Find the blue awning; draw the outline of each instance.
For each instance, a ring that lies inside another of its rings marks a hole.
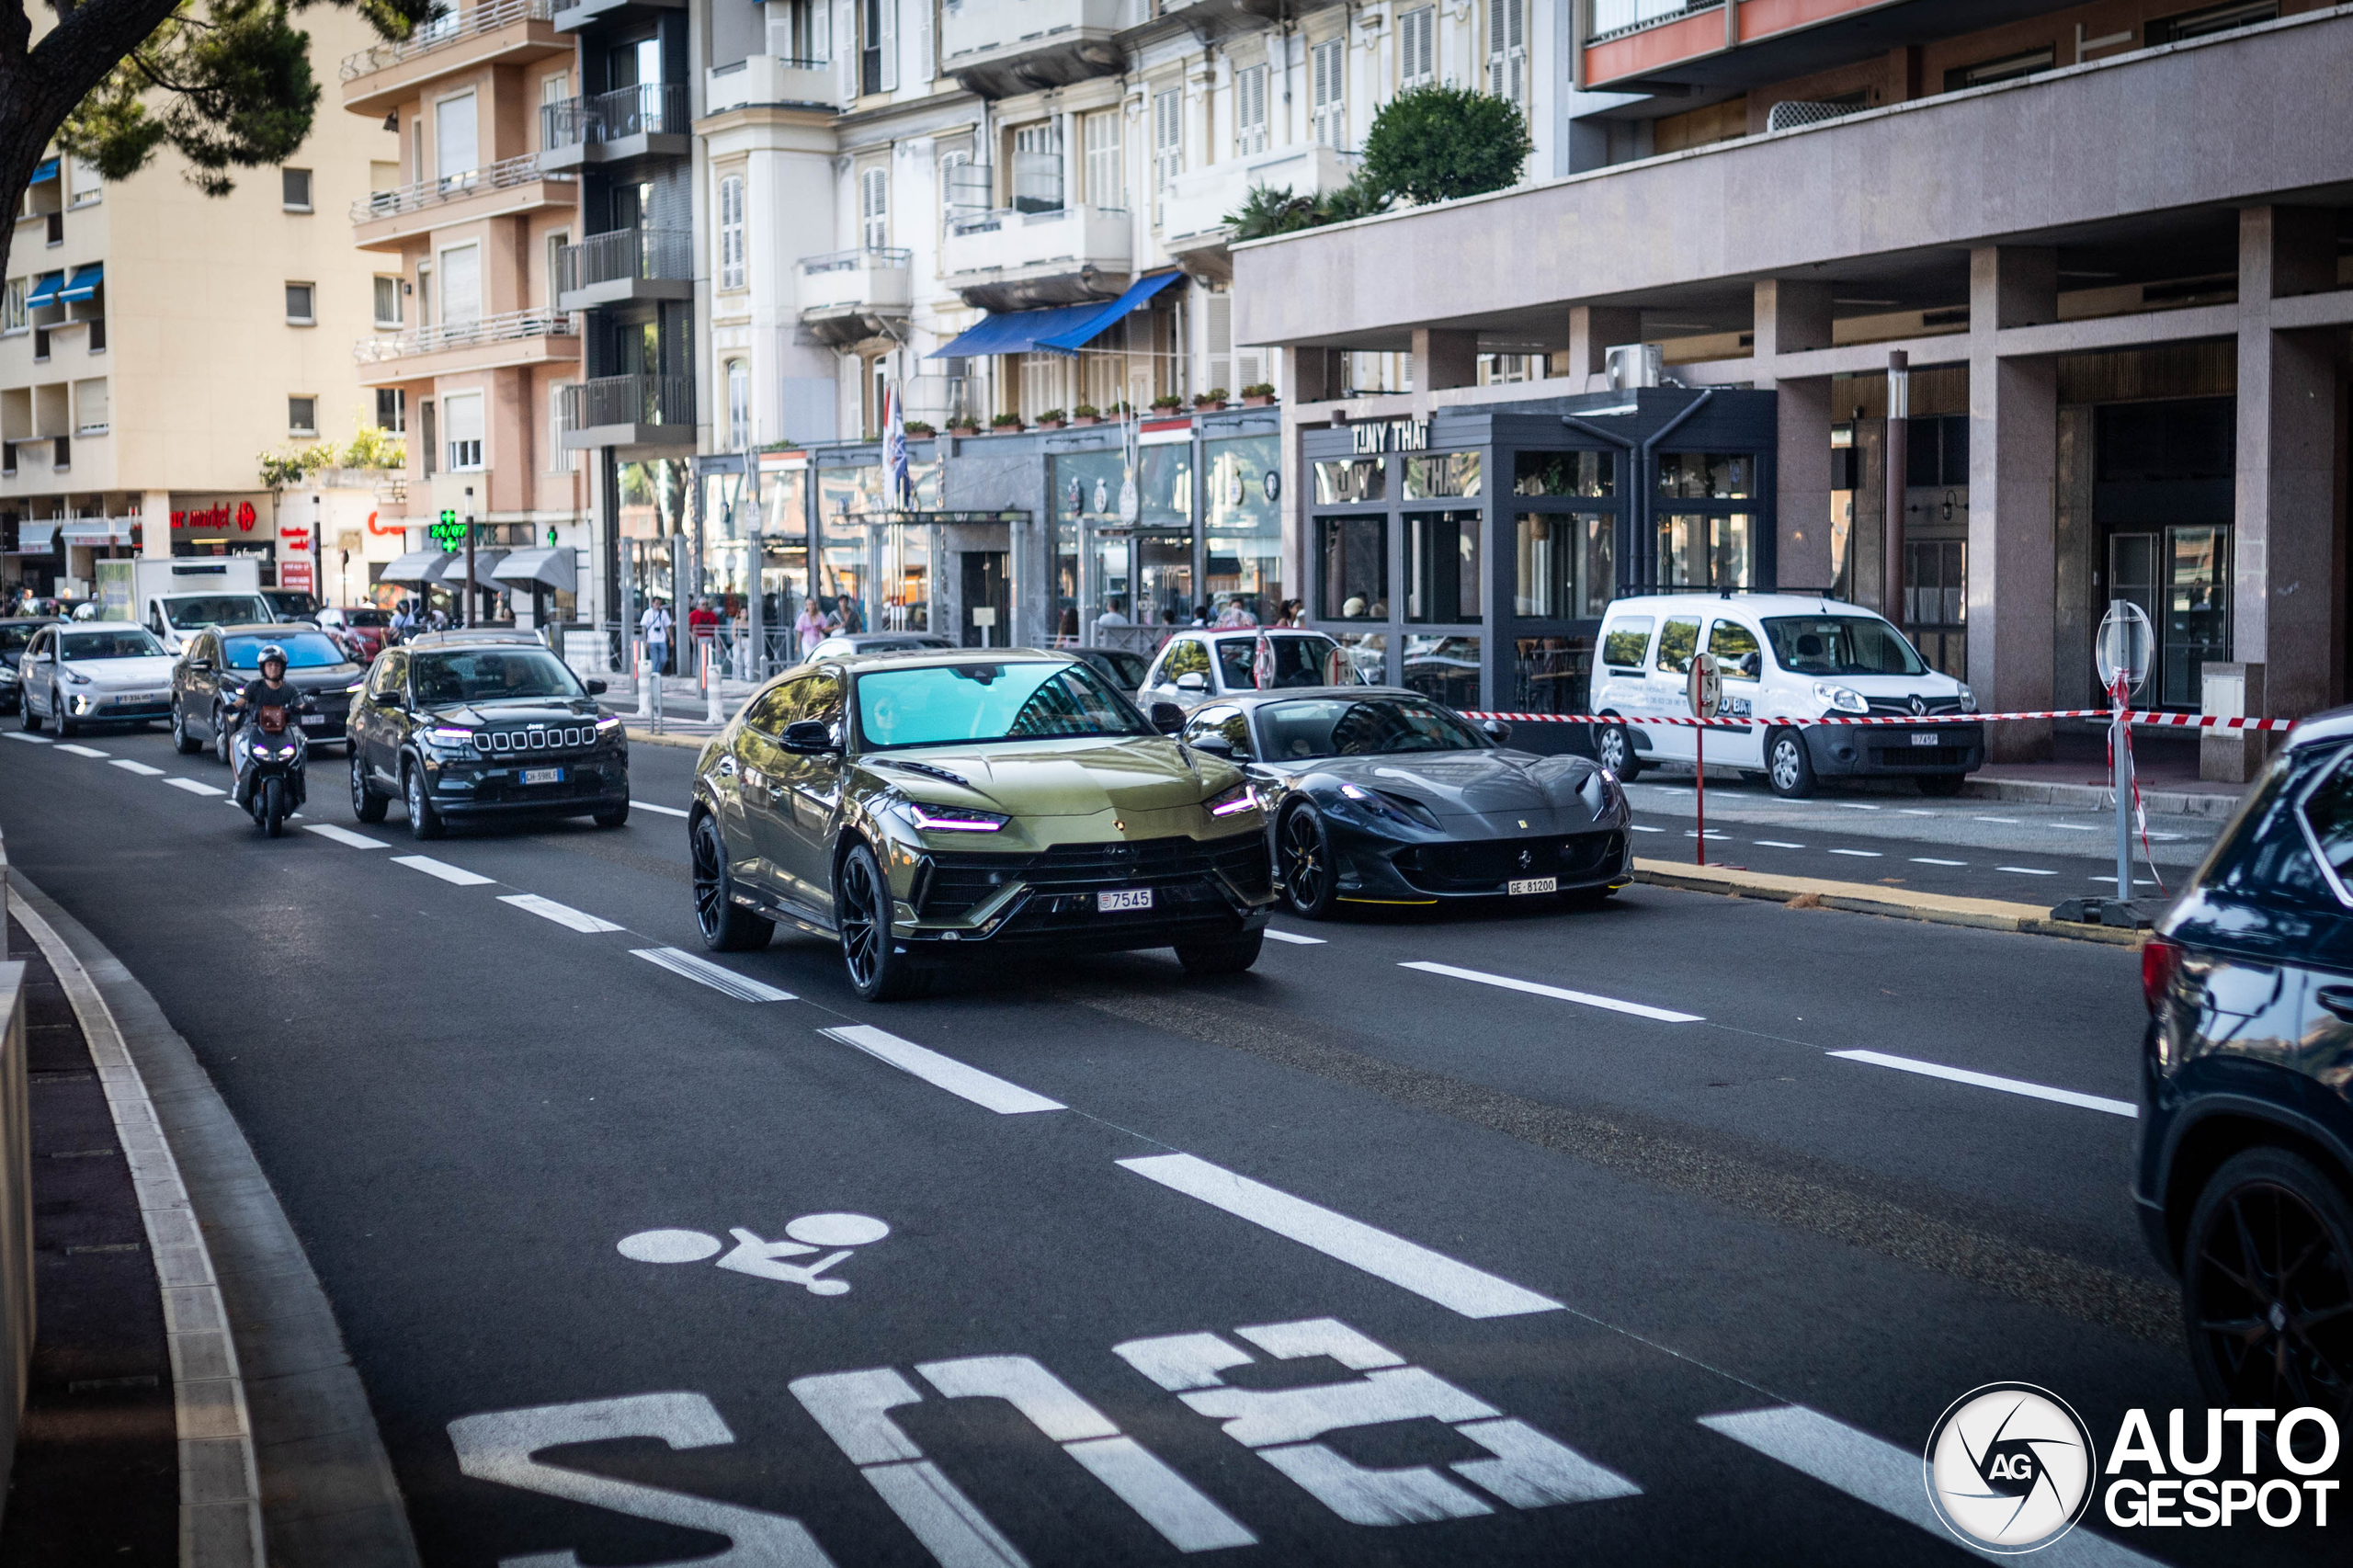
[[[60,159],[51,158],[39,165],[29,180],[28,185],[37,185],[58,178],[60,169]]]
[[[63,272],[53,272],[40,276],[27,300],[28,308],[36,308],[55,303],[65,277]]]
[[[1113,323],[1180,278],[1181,272],[1170,271],[1141,279],[1114,301],[993,313],[927,358],[969,358],[1039,350],[1072,354]]]
[[[87,300],[93,297],[103,280],[103,263],[92,263],[76,268],[68,283],[55,297],[62,301],[76,301]]]

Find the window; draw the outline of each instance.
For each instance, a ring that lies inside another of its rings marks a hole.
[[[1488,74],[1487,92],[1525,108],[1528,102],[1527,35],[1527,0],[1488,0]]]
[[[1153,98],[1154,187],[1156,192],[1165,192],[1171,179],[1183,171],[1183,95],[1180,87],[1155,94]]]
[[[744,176],[731,174],[720,178],[718,189],[719,229],[719,287],[725,290],[741,290],[746,286],[745,203]]]
[[[1267,144],[1267,93],[1268,67],[1263,63],[1238,70],[1234,74],[1235,145],[1237,155],[1249,156],[1265,152]]]
[[[2052,68],[2055,62],[2055,49],[2046,47],[1971,66],[1951,69],[1945,74],[1945,91],[1951,92],[2019,79]]]
[[[744,451],[750,444],[749,380],[747,362],[739,358],[726,361],[723,371],[725,406],[727,413],[726,450]]]
[[[438,101],[435,106],[436,173],[445,184],[472,176],[478,166],[476,108],[475,94],[469,92]]]
[[[554,111],[569,100],[571,94],[569,71],[561,71],[543,76],[541,80],[541,112],[540,119],[543,147],[550,143],[557,117]]]
[[[896,57],[896,32],[898,0],[861,0],[859,10],[862,23],[861,37],[859,93],[868,94],[893,91],[897,87]]]
[[[483,399],[480,392],[445,395],[441,400],[449,471],[454,472],[478,471],[483,467]]]
[[[1385,519],[1377,516],[1320,518],[1318,545],[1322,569],[1320,609],[1323,619],[1388,619]]]
[[[1123,210],[1126,206],[1122,153],[1121,118],[1117,109],[1087,114],[1083,121],[1086,191],[1085,201],[1099,210]]]
[[[568,230],[551,232],[545,242],[545,301],[551,311],[560,309],[561,295],[563,290],[563,256],[570,242]]]
[[[97,378],[75,381],[74,388],[75,413],[75,434],[83,436],[104,434],[110,426],[108,383],[104,378]]]
[[[1437,13],[1436,6],[1427,6],[1404,13],[1398,21],[1400,85],[1408,88],[1435,83],[1435,24]]]
[[[887,247],[889,235],[888,216],[888,170],[878,165],[868,169],[861,175],[860,190],[862,244],[870,250]]]
[[[411,176],[413,181],[421,185],[426,176],[424,141],[424,121],[421,116],[410,121]]]
[[[431,268],[429,263],[420,262],[416,270],[415,296],[418,301],[417,318],[420,325],[430,324],[434,320],[432,309]]]
[[[1015,129],[1011,189],[1014,210],[1022,212],[1051,212],[1063,209],[1063,150],[1061,120],[1053,119]]]
[[[1660,516],[1655,525],[1659,585],[1664,587],[1744,588],[1753,586],[1756,519],[1750,514],[1672,513]]]
[[[283,210],[306,213],[313,210],[313,172],[308,169],[281,167],[281,202]]]
[[[393,434],[404,434],[406,429],[406,394],[403,388],[380,388],[375,390],[375,422],[378,427]]]
[[[1339,149],[1346,144],[1345,107],[1345,39],[1336,38],[1313,45],[1310,52],[1311,96],[1313,141],[1323,145]]]
[[[1693,654],[1697,651],[1699,623],[1697,619],[1676,618],[1666,620],[1660,635],[1656,653],[1655,667],[1664,674],[1688,674]]]
[[[549,432],[546,449],[548,454],[547,470],[551,472],[565,472],[573,466],[573,455],[563,447],[563,437],[567,426],[563,413],[567,391],[575,383],[567,380],[551,382],[550,389]]]
[[[961,215],[984,210],[989,204],[984,191],[975,190],[979,179],[969,151],[960,150],[945,153],[938,165],[943,214],[951,222]]]
[[[285,300],[286,320],[290,324],[308,325],[315,324],[314,301],[314,284],[290,281],[285,284]]]
[[[1406,515],[1401,519],[1405,532],[1406,587],[1405,619],[1418,623],[1472,622],[1480,620],[1480,540],[1482,513],[1474,509]]]
[[[29,317],[28,305],[28,279],[21,277],[7,280],[4,296],[0,296],[0,334],[15,334],[28,330]]]
[[[437,405],[434,400],[427,398],[420,403],[421,439],[417,445],[424,477],[430,478],[438,471],[438,449],[437,437]]]
[[[1515,455],[1514,494],[1524,496],[1560,495],[1603,497],[1614,494],[1615,453],[1605,451],[1521,451]]]
[[[1638,671],[1643,664],[1654,621],[1651,617],[1631,617],[1617,623],[1610,629],[1603,642],[1602,660],[1606,665],[1620,667],[1630,672]]]
[[[301,436],[312,436],[317,433],[316,407],[317,399],[311,395],[290,395],[288,403],[290,434]]]
[[[1658,455],[1659,493],[1663,495],[1684,498],[1744,498],[1752,495],[1754,460],[1746,454],[1670,452]]]
[[[440,323],[446,326],[477,322],[481,316],[480,247],[474,244],[451,247],[440,253],[438,267],[441,292]]]
[[[100,200],[102,195],[103,180],[96,166],[76,154],[67,159],[72,181],[70,206],[78,207]]]
[[[1722,673],[1726,678],[1758,679],[1761,673],[1761,650],[1755,633],[1745,626],[1734,621],[1719,619],[1711,623],[1707,652],[1718,659],[1722,666]],[[1758,660],[1758,670],[1746,669],[1745,662],[1753,657]]]
[[[397,276],[376,276],[373,280],[374,323],[380,327],[399,327],[402,324],[402,281]]]
[[[2235,3],[2209,6],[2149,23],[2146,31],[2146,42],[2152,46],[2174,43],[2276,19],[2280,12],[2277,0],[2263,0],[2259,3]]]

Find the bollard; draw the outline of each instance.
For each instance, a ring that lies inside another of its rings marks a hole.
[[[650,716],[653,732],[657,734],[663,733],[664,725],[664,701],[665,691],[661,670],[657,667],[651,670],[648,677],[652,703]]]
[[[647,659],[645,642],[642,638],[631,643],[631,670],[636,683],[638,698],[638,717],[651,719],[654,713],[654,696],[647,671]]]
[[[715,653],[715,644],[707,639],[703,646],[702,672],[706,693],[707,710],[706,714],[707,722],[715,726],[724,723],[722,689],[722,667]]]

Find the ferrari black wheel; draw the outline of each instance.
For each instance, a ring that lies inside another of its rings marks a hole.
[[[690,835],[691,883],[698,927],[704,945],[714,951],[748,951],[766,947],[773,935],[774,924],[735,903],[723,839],[714,819],[706,815],[698,820]]]
[[[1334,912],[1336,880],[1326,833],[1319,814],[1312,805],[1297,805],[1283,818],[1279,833],[1279,855],[1286,897],[1292,911],[1304,918],[1323,920]]]
[[[2353,1203],[2309,1161],[2287,1150],[2256,1147],[2226,1160],[2202,1190],[2190,1214],[2183,1248],[2183,1301],[2191,1359],[2211,1402],[2233,1406],[2318,1407],[2342,1419],[2353,1413]]]
[[[858,842],[845,856],[835,880],[835,918],[847,977],[860,999],[871,1002],[901,1000],[915,994],[920,977],[904,952],[896,949],[891,930],[891,901],[888,881],[871,848]]]

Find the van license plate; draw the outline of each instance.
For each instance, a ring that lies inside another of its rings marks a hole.
[[[1558,890],[1558,877],[1546,877],[1531,879],[1514,880],[1507,881],[1507,892],[1510,895],[1546,894],[1555,893]]]
[[[1915,732],[1911,737],[1911,744],[1915,746],[1938,746],[1941,743],[1941,737],[1933,732]]]
[[[555,784],[563,782],[564,771],[562,767],[524,768],[520,774],[520,782],[525,785]]]
[[[1153,889],[1117,890],[1097,892],[1097,912],[1107,912],[1134,910],[1149,910],[1153,905]]]

